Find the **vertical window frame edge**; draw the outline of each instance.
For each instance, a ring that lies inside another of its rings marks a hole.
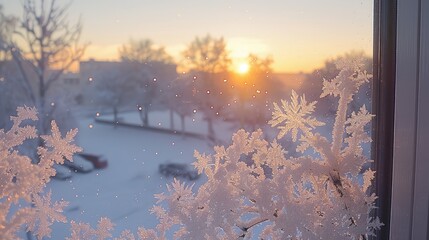
[[[377,237],[371,239],[388,239],[390,232],[391,190],[392,183],[393,155],[393,141],[394,119],[395,99],[396,47],[397,1],[383,0],[374,0],[374,38],[373,57],[374,75],[372,97],[372,101],[374,112],[376,116],[372,126],[373,127],[374,141],[372,145],[372,159],[375,159],[374,166],[376,173],[375,191],[378,196],[376,204],[377,208],[375,213],[385,225],[375,233]]]
[[[425,1],[417,0],[398,0],[397,24],[396,75],[395,108],[394,141],[391,208],[390,235],[391,239],[427,239],[427,222],[418,222],[422,219],[420,215],[428,215],[427,208],[428,202],[423,203],[422,195],[427,197],[428,192],[427,185],[422,183],[422,167],[429,167],[425,162],[428,159],[422,159],[422,155],[419,149],[422,150],[419,146],[419,137],[425,136],[421,133],[422,127],[421,121],[422,113],[422,106],[423,102],[420,95],[425,92],[421,90],[421,85],[427,81],[422,74],[422,56],[427,56],[427,48],[426,53],[422,53],[422,41],[421,37],[422,31],[421,27],[422,23],[421,17],[423,12],[422,5]],[[422,220],[428,221],[427,217]],[[426,15],[428,8],[426,4]],[[418,206],[425,206],[425,209]],[[427,187],[422,190],[422,186]]]
[[[416,149],[414,192],[413,206],[412,235],[413,239],[428,239],[429,237],[428,230],[429,218],[429,182],[427,179],[427,173],[429,170],[429,153],[426,149],[426,146],[429,141],[429,125],[427,124],[429,121],[429,110],[425,103],[429,102],[429,94],[427,90],[429,89],[429,36],[429,1],[420,1],[419,9],[420,13],[419,52],[418,86],[417,103],[417,114]]]

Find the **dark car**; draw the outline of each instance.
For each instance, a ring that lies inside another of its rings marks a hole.
[[[198,173],[195,169],[191,169],[191,167],[187,164],[171,163],[168,163],[164,164],[160,164],[159,167],[159,172],[163,175],[167,177],[184,178],[186,178],[190,180],[195,180],[199,178],[199,174]]]
[[[54,164],[53,167],[54,168],[56,172],[54,176],[52,177],[55,179],[62,180],[64,181],[70,179],[72,176],[71,170],[65,166],[64,165]]]
[[[86,160],[92,163],[95,169],[102,169],[107,167],[108,165],[107,159],[103,156],[102,155],[98,155],[86,153],[79,153],[77,154]]]
[[[73,157],[73,161],[64,160],[64,166],[68,167],[71,170],[75,172],[83,173],[87,173],[92,171],[94,168],[93,164],[89,162],[85,159],[79,155],[74,155]]]

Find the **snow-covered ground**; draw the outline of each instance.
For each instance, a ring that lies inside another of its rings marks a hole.
[[[149,210],[155,202],[154,194],[166,191],[166,184],[172,182],[172,179],[165,179],[158,172],[158,165],[165,162],[190,163],[194,161],[193,153],[195,149],[201,152],[212,153],[213,148],[208,141],[189,137],[183,137],[179,134],[175,135],[123,127],[114,127],[110,125],[97,123],[90,117],[82,117],[78,120],[80,125],[77,140],[78,145],[84,148],[84,152],[104,155],[109,160],[107,169],[96,170],[87,174],[73,173],[73,177],[67,181],[53,180],[48,184],[47,191],[52,190],[53,200],[63,199],[71,203],[65,210],[68,221],[73,220],[77,222],[86,222],[95,227],[100,217],[109,217],[116,226],[114,235],[118,236],[122,230],[129,229],[136,233],[137,226],[154,227],[156,220],[155,216],[149,214]],[[197,115],[192,118],[187,119],[187,130],[202,133],[206,130],[206,123]],[[57,224],[53,225],[52,239],[64,239],[69,234],[70,223],[66,224]],[[217,123],[215,127],[216,133],[224,139],[230,139],[234,130],[226,123]],[[168,114],[159,112],[150,115],[152,123],[160,123],[159,126],[169,126]],[[119,115],[128,121],[138,117],[137,113],[129,113]],[[204,180],[200,178],[195,185],[198,185]],[[180,126],[178,120],[175,125]]]

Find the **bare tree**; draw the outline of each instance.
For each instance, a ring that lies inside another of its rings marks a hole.
[[[87,97],[91,99],[97,105],[112,109],[115,126],[119,121],[118,114],[121,107],[128,105],[130,106],[135,97],[136,91],[139,85],[138,79],[143,78],[144,76],[144,71],[139,70],[141,66],[140,64],[113,63],[107,63],[109,68],[105,68],[101,71],[94,71],[91,75],[94,80],[93,86],[88,86],[87,90],[89,90]],[[103,63],[99,64],[103,66]]]
[[[222,37],[218,39],[214,38],[208,35],[203,38],[196,37],[182,54],[184,57],[185,68],[196,71],[211,73],[218,73],[227,71],[231,63],[228,52],[226,49],[226,43]]]
[[[15,61],[17,65],[9,67],[8,72],[17,67],[21,77],[14,74],[8,78],[6,83],[1,87],[3,91],[7,90],[7,94],[0,94],[13,104],[20,104],[24,102],[36,106],[39,112],[39,135],[46,135],[50,128],[50,120],[57,116],[62,116],[58,113],[64,109],[53,107],[58,105],[53,104],[49,110],[46,108],[48,101],[48,91],[54,82],[58,80],[63,72],[67,70],[77,61],[81,58],[86,47],[79,45],[79,41],[82,27],[79,21],[76,25],[70,26],[68,22],[66,13],[69,5],[63,6],[58,6],[55,0],[42,0],[38,1],[30,0],[24,0],[23,5],[23,16],[20,21],[14,17],[4,15],[0,5],[0,60],[4,60],[11,56]],[[37,153],[33,152],[33,161],[39,161]],[[40,146],[43,145],[43,141],[40,137],[37,144]],[[27,232],[27,238],[32,239],[30,232]],[[17,80],[20,84],[15,84]],[[24,97],[29,99],[22,100]],[[55,71],[51,70],[55,67]],[[12,78],[15,82],[11,82]]]
[[[18,21],[19,20],[15,17],[4,14],[2,5],[0,5],[0,60],[2,63],[6,60],[8,59],[8,47],[12,37],[13,33],[16,28]]]
[[[187,48],[183,53],[185,68],[189,69],[195,76],[194,87],[194,94],[198,102],[199,108],[204,114],[207,121],[209,138],[215,139],[215,133],[213,127],[214,118],[218,116],[228,99],[226,85],[223,80],[227,78],[227,72],[231,62],[228,52],[226,48],[226,44],[223,38],[216,39],[208,35],[201,39],[197,37]]]
[[[137,98],[139,115],[142,122],[143,126],[149,126],[149,113],[152,109],[152,105],[154,101],[158,95],[159,89],[159,84],[156,77],[152,73],[145,69],[144,74],[142,74],[138,80],[139,84],[137,85],[138,91]]]
[[[185,117],[192,115],[195,108],[195,101],[192,94],[192,82],[193,80],[191,76],[187,74],[188,75],[183,75],[172,82],[170,90],[168,93],[167,98],[168,104],[170,109],[172,109],[179,115],[181,123],[181,131],[183,135],[185,132]]]
[[[149,39],[136,40],[130,40],[119,49],[119,55],[121,60],[126,63],[138,63],[145,68],[147,74],[139,74],[140,79],[138,79],[140,83],[138,89],[139,93],[137,97],[138,103],[138,109],[143,126],[149,126],[149,113],[152,109],[152,105],[156,102],[162,102],[162,98],[159,98],[160,93],[165,94],[169,92],[171,85],[170,83],[175,79],[176,75],[172,57],[168,54],[162,46],[158,47]],[[172,128],[174,124],[173,120],[172,109],[170,109],[171,124]],[[174,74],[171,74],[171,69],[174,69]],[[162,104],[169,106],[166,102]],[[137,71],[141,71],[141,69],[136,69]]]
[[[153,62],[173,63],[173,58],[165,51],[164,47],[156,47],[153,42],[149,39],[144,39],[136,41],[131,39],[128,43],[121,46],[119,50],[119,55],[121,60],[124,61],[138,62],[142,63]]]
[[[73,64],[80,60],[84,53],[86,45],[80,44],[80,38],[82,26],[79,20],[75,25],[70,25],[66,15],[70,4],[60,6],[56,0],[25,0],[23,4],[23,15],[20,26],[16,33],[22,40],[9,43],[9,48],[14,60],[16,61],[23,77],[23,85],[24,85],[30,100],[38,108],[40,119],[39,131],[42,135],[46,134],[49,129],[50,123],[55,111],[61,111],[61,109],[56,109],[51,107],[47,110],[49,91],[54,83],[58,80],[63,73],[71,68]],[[27,69],[26,65],[29,65],[31,69]],[[31,76],[36,75],[35,79]]]
[[[14,81],[10,81],[11,73],[14,69],[10,65],[9,61],[10,57],[8,50],[8,44],[11,40],[12,34],[15,28],[16,28],[17,20],[14,16],[11,16],[4,14],[2,5],[0,5],[0,128],[4,128],[4,125],[9,121],[8,116],[11,116],[16,111],[16,106],[13,104],[15,99],[16,94],[13,94],[13,91],[10,91],[10,86],[14,84]]]

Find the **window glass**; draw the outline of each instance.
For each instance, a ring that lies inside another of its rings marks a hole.
[[[366,235],[379,226],[375,219],[367,226],[366,215],[372,201],[370,187],[374,172],[370,171],[370,140],[373,28],[373,1],[310,0],[298,1],[202,1],[74,0],[68,5],[62,1],[12,1],[0,0],[2,23],[0,38],[0,128],[9,129],[12,125],[9,116],[15,115],[17,106],[35,106],[39,111],[38,132],[43,135],[50,133],[51,120],[55,120],[63,134],[74,127],[79,129],[74,141],[84,150],[62,165],[53,165],[58,174],[46,186],[45,193],[52,191],[52,201],[69,201],[62,214],[70,221],[88,223],[95,229],[101,217],[108,217],[115,226],[112,235],[117,237],[127,228],[136,236],[138,227],[161,229],[182,222],[168,230],[167,239],[177,234],[185,239],[201,237],[276,237],[344,237]],[[55,223],[52,227],[51,239],[61,239],[70,236],[71,224]],[[37,139],[27,141],[20,149],[37,162],[36,146],[43,146]],[[192,187],[193,196],[173,179]],[[44,33],[49,35],[42,44],[38,44],[39,36]],[[38,22],[49,22],[49,16],[54,20],[39,30]],[[201,230],[203,218],[210,226]],[[301,219],[291,225],[288,221],[294,218]],[[326,231],[324,226],[332,226],[335,231]],[[160,207],[169,210],[165,218]],[[241,128],[253,137],[240,132],[233,136]],[[165,198],[153,194],[166,193]]]

